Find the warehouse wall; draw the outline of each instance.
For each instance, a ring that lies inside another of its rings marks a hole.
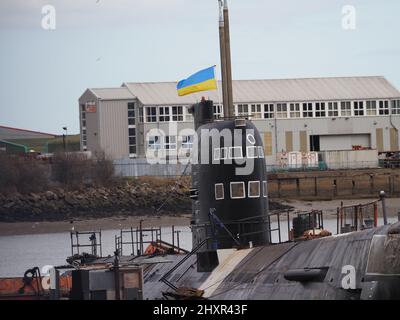
[[[79,106],[80,124],[82,123],[81,114],[81,104],[86,104],[84,103],[95,101],[97,106],[97,113],[86,113],[86,119],[87,141],[87,150],[91,151],[94,153],[100,151],[101,149],[99,137],[99,111],[98,107],[99,105],[97,97],[89,90],[86,91],[79,100]],[[81,140],[82,138],[82,130],[81,132]],[[81,149],[82,151],[82,144]]]
[[[128,122],[128,112],[127,106],[128,102],[136,102],[133,100],[114,100],[112,101],[100,101],[99,105],[100,117],[99,121],[100,123],[100,144],[102,149],[108,157],[114,159],[129,158]]]

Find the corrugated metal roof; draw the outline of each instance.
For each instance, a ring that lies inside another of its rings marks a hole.
[[[302,101],[367,99],[400,98],[400,92],[382,76],[370,76],[366,77],[342,77],[320,78],[290,79],[262,80],[233,80],[233,88],[234,102],[239,103],[266,102]],[[126,86],[144,105],[153,105],[176,104],[189,105],[200,101],[203,96],[217,102],[222,99],[221,86],[219,82],[219,94],[215,91],[206,91],[181,97],[177,96],[176,82],[153,82],[151,83],[124,83],[123,86]]]
[[[6,140],[9,139],[9,140],[14,139],[34,139],[49,138],[53,138],[57,136],[54,134],[35,131],[23,129],[4,126],[0,126],[0,139]]]
[[[118,100],[133,99],[136,97],[125,87],[120,87],[118,88],[94,88],[90,89],[97,97],[103,100]]]

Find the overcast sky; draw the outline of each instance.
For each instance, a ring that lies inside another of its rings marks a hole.
[[[0,0],[0,125],[4,125],[61,134],[63,126],[68,126],[70,133],[79,133],[78,99],[87,87],[119,86],[124,82],[167,81],[178,81],[196,71],[215,64],[219,66],[218,13],[217,0],[57,0]],[[400,22],[400,0],[230,0],[233,79],[255,79],[371,75],[382,75],[400,89]],[[56,10],[56,30],[46,30],[42,28],[42,8],[46,5],[53,5]],[[345,30],[342,26],[342,7],[351,4],[356,10],[356,30]]]

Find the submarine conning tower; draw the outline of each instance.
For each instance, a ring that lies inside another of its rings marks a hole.
[[[198,140],[197,147],[194,151],[197,155],[197,163],[192,163],[192,184],[191,197],[193,201],[192,233],[193,237],[193,248],[199,247],[198,252],[210,252],[222,249],[263,245],[270,242],[268,211],[267,184],[263,143],[260,134],[252,122],[243,118],[233,118],[213,119],[213,101],[202,100],[199,104],[193,105],[190,110],[194,117],[195,128]]]

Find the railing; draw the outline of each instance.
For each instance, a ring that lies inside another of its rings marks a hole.
[[[162,227],[154,228],[143,228],[141,220],[139,227],[126,229],[120,229],[119,235],[115,235],[115,249],[119,255],[141,255],[145,254],[146,247],[151,244],[163,244],[167,245],[167,243],[162,240]],[[176,252],[180,253],[187,251],[180,248],[180,230],[175,230],[175,226],[171,226],[172,232],[172,244],[168,244],[171,249]]]
[[[75,231],[77,232],[70,232],[71,248],[71,252],[72,256],[83,253],[81,249],[84,248],[90,248],[91,252],[89,253],[94,256],[102,256],[102,238],[101,231],[85,232],[81,232]],[[82,244],[82,237],[84,237],[84,241]]]
[[[378,226],[378,204],[380,200],[379,200],[368,203],[348,206],[342,206],[337,209],[337,233],[344,233],[354,231],[356,231]]]
[[[146,161],[146,159],[128,159],[126,160],[115,160],[114,165],[115,171],[117,175],[125,177],[155,176],[162,177],[176,177],[184,175],[187,176],[191,174],[191,166],[187,167],[187,163],[179,163],[151,164]],[[321,161],[314,165],[293,164],[291,165],[270,165],[266,164],[266,170],[268,173],[291,172],[303,172],[335,170],[365,169],[372,168],[400,168],[400,161],[389,161],[383,160],[381,161],[368,161],[346,162],[332,162],[328,163]]]

